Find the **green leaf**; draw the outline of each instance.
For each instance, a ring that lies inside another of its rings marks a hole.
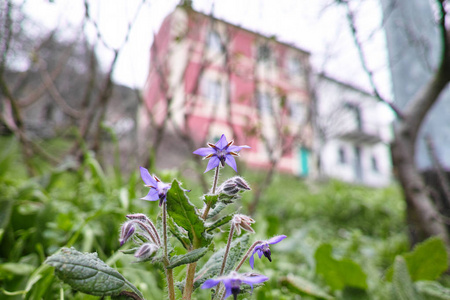
[[[72,248],[63,248],[60,252],[47,258],[46,263],[54,267],[56,275],[63,281],[68,284],[74,289],[87,294],[98,296],[104,296],[117,295],[124,291],[131,291],[137,294],[142,298],[142,294],[118,272],[99,259],[96,253],[82,253]]]
[[[213,254],[209,259],[197,273],[196,277],[200,275],[199,279],[196,280],[194,284],[194,289],[199,287],[203,282],[210,278],[218,276],[219,274],[223,259],[223,256],[225,252],[225,247],[224,247]],[[231,244],[224,272],[225,275],[230,272],[240,260],[248,248],[249,235],[246,234],[241,237],[234,240]]]
[[[177,225],[181,227],[187,231],[189,239],[194,249],[202,247],[206,247],[212,242],[212,236],[206,233],[206,229],[204,221],[197,213],[195,206],[191,203],[180,186],[177,180],[174,180],[167,194],[167,212]]]
[[[174,256],[174,257],[170,259],[170,263],[167,267],[168,269],[172,269],[176,267],[181,265],[188,264],[198,261],[201,258],[207,253],[208,249],[208,248],[204,247],[202,248],[196,249],[187,253],[188,254]]]
[[[203,200],[206,205],[210,205],[211,208],[213,208],[216,204],[219,198],[219,195],[210,194],[206,194],[204,195],[203,196]]]
[[[443,286],[439,283],[435,281],[419,281],[415,282],[416,289],[424,296],[428,298],[434,299],[445,300],[450,300],[450,289]]]
[[[216,228],[220,227],[221,226],[226,224],[232,219],[233,215],[227,215],[223,217],[212,223],[208,224],[207,225],[207,231],[210,232]]]
[[[169,230],[181,243],[185,249],[189,249],[189,247],[191,243],[187,235],[183,231],[185,230],[178,226],[177,226],[171,217],[170,216],[167,220]]]
[[[332,247],[328,244],[322,244],[316,251],[314,256],[316,261],[316,272],[322,275],[329,286],[334,290],[341,290],[345,287],[353,287],[363,289],[367,289],[366,275],[358,264],[351,260],[346,258],[339,260],[332,257]]]
[[[0,200],[0,242],[1,242],[3,235],[3,233],[5,229],[9,223],[12,212],[12,201],[10,200]]]
[[[407,265],[404,258],[400,256],[397,256],[394,263],[394,268],[392,281],[393,285],[394,298],[400,300],[418,300],[422,298],[417,294],[415,289],[408,270]]]
[[[11,275],[22,276],[31,274],[35,269],[33,265],[21,263],[2,263],[4,264],[0,264],[0,277]]]
[[[207,219],[211,218],[215,216],[221,212],[226,206],[227,205],[221,202],[219,202],[214,209],[210,210],[208,214]]]
[[[320,287],[302,277],[289,275],[289,276],[280,278],[280,283],[292,292],[292,293],[302,295],[307,295],[315,297],[321,299],[325,299],[330,300],[335,298],[327,293]]]
[[[435,280],[444,272],[448,269],[447,253],[443,241],[437,237],[432,237],[416,245],[412,251],[403,255],[407,265],[412,281],[425,280]],[[386,272],[386,278],[389,282],[392,278],[393,271],[392,267]]]

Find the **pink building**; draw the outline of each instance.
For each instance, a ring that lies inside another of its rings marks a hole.
[[[278,41],[274,38],[261,35],[185,7],[178,6],[164,21],[154,40],[151,52],[150,69],[144,95],[146,109],[156,126],[166,126],[166,132],[175,135],[189,137],[196,146],[204,146],[206,141],[216,142],[223,132],[229,139],[233,137],[237,145],[246,144],[252,147],[242,157],[250,167],[267,167],[274,163],[280,171],[306,176],[311,172],[311,151],[313,140],[310,114],[312,100],[308,87],[309,69],[309,53],[287,44]]]

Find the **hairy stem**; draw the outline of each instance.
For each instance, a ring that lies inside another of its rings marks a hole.
[[[222,276],[225,269],[227,259],[229,252],[230,247],[231,245],[232,239],[234,232],[234,227],[233,224],[230,228],[230,230],[229,234],[225,251],[223,258],[223,259],[220,272],[218,277]],[[220,290],[221,292],[222,283],[220,283],[217,285],[216,292],[216,297],[217,299],[221,299],[220,294],[221,294]]]
[[[218,180],[219,174],[220,165],[216,167],[215,172],[213,184],[211,192],[213,194],[215,194]],[[211,205],[212,204],[208,203],[205,208],[202,217],[205,221],[207,217],[210,209]]]
[[[235,271],[238,271],[245,261],[249,256],[250,254],[257,245],[263,242],[264,241],[257,240],[259,241],[254,242],[250,248],[248,250],[235,269]]]
[[[169,262],[167,244],[167,208],[165,200],[163,203],[163,231],[164,253],[164,267],[166,275],[168,288],[169,295],[169,299],[171,300],[175,300],[175,294],[173,278],[173,270],[171,269],[167,269]]]
[[[191,299],[191,295],[193,291],[193,287],[197,263],[196,262],[188,265],[187,269],[186,282],[183,294],[183,300],[189,300]],[[215,170],[215,172],[213,184],[211,192],[213,194],[215,194],[219,175],[219,171],[220,167],[219,165]],[[202,217],[205,221],[207,217],[210,209],[211,205],[212,204],[208,203],[205,208]]]
[[[193,286],[194,282],[195,272],[197,264],[196,262],[189,264],[187,268],[186,282],[184,290],[182,299],[185,300],[190,300],[193,290]]]
[[[133,221],[140,225],[141,228],[145,229],[153,241],[156,245],[161,246],[160,240],[159,240],[159,236],[158,236],[156,231],[154,233],[153,230],[149,230],[149,228],[142,222],[138,220]],[[158,237],[157,239],[156,237],[157,235]],[[156,236],[154,235],[156,234]]]

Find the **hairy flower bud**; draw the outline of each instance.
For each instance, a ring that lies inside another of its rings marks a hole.
[[[135,232],[135,228],[134,223],[133,221],[127,221],[122,225],[121,230],[119,241],[121,246],[129,239],[130,239]]]
[[[134,220],[147,221],[148,219],[148,218],[145,214],[139,213],[134,213],[136,214],[132,214],[126,215],[126,218],[130,220]]]
[[[250,186],[248,184],[243,178],[239,176],[235,176],[225,181],[218,189],[218,193],[224,193],[231,196],[237,194],[241,191],[247,190],[251,190]]]
[[[134,256],[137,258],[142,260],[150,257],[157,251],[159,247],[156,245],[152,243],[143,243],[140,248],[135,252]]]
[[[237,235],[240,235],[241,231],[241,228],[246,231],[253,233],[255,232],[251,226],[251,224],[255,222],[253,219],[245,215],[239,214],[237,214],[233,216],[232,223],[232,227],[233,225]]]

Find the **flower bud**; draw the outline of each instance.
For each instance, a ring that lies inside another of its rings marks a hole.
[[[241,191],[246,190],[251,190],[251,189],[248,184],[243,178],[239,176],[235,176],[225,181],[218,189],[218,193],[224,193],[231,196],[235,195]]]
[[[148,218],[145,214],[139,213],[135,213],[137,214],[130,214],[125,217],[129,219],[130,220],[134,220],[147,221],[148,219]]]
[[[135,252],[134,256],[139,259],[143,260],[148,258],[152,256],[158,249],[159,247],[156,245],[152,243],[145,243]]]
[[[255,222],[253,219],[245,215],[239,214],[237,214],[233,216],[232,223],[232,227],[233,225],[236,232],[238,236],[241,232],[241,228],[246,231],[253,233],[255,232],[251,226],[251,224]]]
[[[119,241],[121,246],[129,239],[130,239],[133,234],[135,233],[135,229],[134,222],[130,221],[127,221],[122,225],[121,230]]]

